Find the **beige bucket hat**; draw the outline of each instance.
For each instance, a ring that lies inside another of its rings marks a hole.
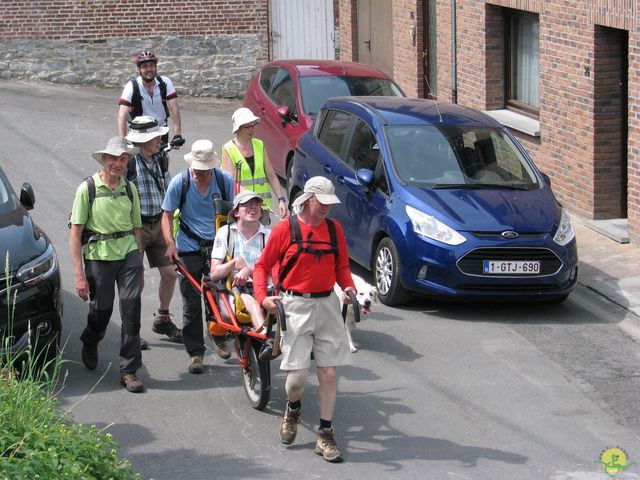
[[[335,194],[335,188],[331,181],[324,177],[318,176],[309,179],[305,184],[303,194],[293,202],[293,206],[296,207],[302,205],[307,200],[313,196],[315,196],[320,203],[327,205],[341,203],[339,199]]]
[[[103,161],[103,155],[107,154],[115,156],[119,156],[123,154],[123,153],[127,153],[130,157],[138,153],[138,148],[130,146],[125,138],[118,136],[110,138],[106,146],[103,150],[96,151],[92,153],[93,158],[102,165]]]

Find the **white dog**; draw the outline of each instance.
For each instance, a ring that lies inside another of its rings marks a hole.
[[[357,292],[356,296],[359,304],[360,314],[361,319],[370,313],[372,304],[377,303],[377,289],[359,276],[352,273]],[[358,352],[352,338],[352,334],[356,327],[355,317],[353,305],[348,305],[346,313],[345,323],[345,327],[350,349],[352,353]],[[333,288],[342,303],[342,291],[337,284]]]

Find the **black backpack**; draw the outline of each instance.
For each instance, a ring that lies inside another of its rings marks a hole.
[[[131,80],[133,91],[131,102],[131,110],[130,114],[132,119],[143,114],[142,103],[142,99],[137,79]],[[160,90],[162,102],[167,119],[171,116],[168,108],[166,99],[167,95],[167,86],[160,76],[156,76]]]
[[[321,245],[319,244],[327,245],[327,242],[312,240],[310,236],[306,241],[302,238],[302,234],[297,215],[293,215],[289,218],[290,240],[290,245],[297,244],[297,250],[294,254],[284,266],[279,274],[279,279],[276,287],[279,291],[283,281],[298,259],[301,253],[310,253],[314,255],[320,255],[333,254],[337,265],[338,259],[338,245],[335,225],[333,220],[329,218],[326,219],[330,240],[328,244],[332,248],[324,249],[320,249],[312,247],[313,244]],[[281,265],[288,248],[284,250],[280,261]]]
[[[186,235],[202,245],[212,243],[212,241],[206,241],[200,238],[181,218],[180,212],[185,201],[188,190],[190,186],[189,175],[189,169],[181,171],[181,181],[182,185],[179,205],[174,214],[173,223],[174,221],[173,232],[175,238],[178,228]],[[213,172],[218,188],[221,193],[221,196],[214,195],[213,202],[215,208],[216,218],[216,230],[219,228],[226,217],[232,206],[232,200],[226,197],[226,191],[222,175],[218,173],[217,168],[213,168]]]
[[[130,182],[125,178],[125,192],[103,193],[97,194],[96,189],[95,182],[92,176],[88,176],[83,181],[87,183],[88,193],[88,216],[87,221],[91,217],[94,200],[98,197],[111,197],[127,195],[132,205],[131,209],[133,210],[133,193]],[[115,238],[119,238],[133,234],[133,230],[122,232],[116,232],[109,234],[99,234],[87,228],[85,223],[81,238],[81,244],[84,245],[88,243]],[[69,215],[68,227],[71,228],[71,212]]]

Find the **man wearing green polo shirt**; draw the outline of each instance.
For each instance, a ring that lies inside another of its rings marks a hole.
[[[141,363],[140,335],[141,294],[143,283],[143,270],[140,231],[141,226],[140,201],[134,185],[123,178],[129,157],[137,152],[129,149],[125,138],[113,136],[105,149],[91,154],[101,165],[101,170],[81,183],[75,194],[71,218],[70,249],[73,263],[76,291],[79,297],[90,303],[87,324],[81,336],[83,344],[82,359],[87,368],[96,369],[98,361],[98,344],[104,336],[113,310],[114,296],[114,286],[117,285],[121,318],[120,370],[122,384],[130,392],[139,393],[145,388],[135,374]]]

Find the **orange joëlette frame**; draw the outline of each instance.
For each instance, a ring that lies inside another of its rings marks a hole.
[[[267,339],[266,334],[256,333],[253,329],[242,326],[238,324],[235,314],[231,308],[227,296],[217,291],[213,291],[208,287],[203,288],[202,284],[193,277],[186,268],[183,263],[178,260],[175,263],[178,270],[200,294],[204,296],[205,300],[213,313],[215,322],[220,327],[234,333],[244,333],[252,337],[263,341]],[[225,322],[222,318],[216,301],[216,297],[221,301],[224,307],[230,314],[231,323]]]

